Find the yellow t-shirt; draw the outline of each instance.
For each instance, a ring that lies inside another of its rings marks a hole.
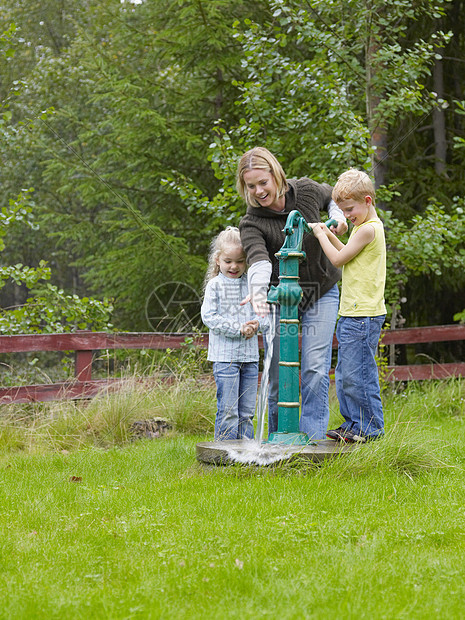
[[[383,224],[379,218],[374,218],[362,224],[353,228],[350,238],[354,236],[362,226],[371,225],[375,231],[375,237],[368,245],[363,248],[359,254],[342,267],[342,288],[339,312],[341,316],[357,317],[362,316],[377,316],[385,314],[384,293],[386,273],[386,250]]]

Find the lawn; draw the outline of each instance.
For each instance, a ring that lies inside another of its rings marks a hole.
[[[446,383],[417,385],[386,398],[387,437],[318,467],[303,463],[259,468],[204,466],[195,460],[195,444],[212,436],[175,433],[159,439],[100,446],[85,445],[77,449],[5,449],[0,459],[1,618],[291,618],[463,618],[465,529],[465,381],[454,380]]]

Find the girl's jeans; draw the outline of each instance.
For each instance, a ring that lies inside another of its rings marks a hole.
[[[252,439],[254,435],[253,423],[256,401],[258,381],[258,362],[213,362],[213,372],[217,388],[217,411],[215,425],[215,440],[243,439]]]
[[[301,356],[301,394],[302,404],[300,422],[300,430],[308,435],[309,439],[325,439],[329,417],[329,371],[331,366],[332,344],[339,303],[339,291],[336,284],[328,292],[319,299],[316,303],[301,314],[302,349]],[[268,427],[269,433],[276,432],[278,424],[279,352],[279,323],[274,340],[273,353],[270,369],[269,402],[269,416]],[[277,312],[277,320],[279,320],[279,312]]]
[[[371,317],[339,317],[336,334],[339,343],[338,354],[338,362],[335,372],[337,396],[339,401],[341,413],[345,420],[341,427],[367,436],[375,437],[384,433],[383,411],[379,383],[378,369],[375,357],[381,330],[386,315]]]

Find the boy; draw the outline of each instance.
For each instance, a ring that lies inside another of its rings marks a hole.
[[[354,225],[347,244],[343,244],[325,225],[320,223],[310,224],[324,252],[333,265],[342,268],[342,290],[336,334],[339,345],[336,372],[336,389],[341,413],[345,420],[339,428],[327,431],[327,437],[337,441],[353,443],[376,439],[384,434],[383,408],[380,393],[378,370],[375,358],[379,337],[386,313],[384,297],[386,266],[386,251],[383,225],[375,210],[375,189],[367,174],[351,168],[340,176],[332,192],[332,197],[344,214]]]

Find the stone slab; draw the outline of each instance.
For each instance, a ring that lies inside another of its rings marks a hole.
[[[305,445],[295,445],[258,443],[253,440],[228,440],[224,441],[201,442],[196,445],[196,457],[199,462],[217,465],[230,465],[240,463],[244,464],[265,466],[280,462],[301,459],[305,459],[317,463],[336,457],[342,454],[350,452],[355,448],[356,444],[344,444],[329,440],[323,440]]]

